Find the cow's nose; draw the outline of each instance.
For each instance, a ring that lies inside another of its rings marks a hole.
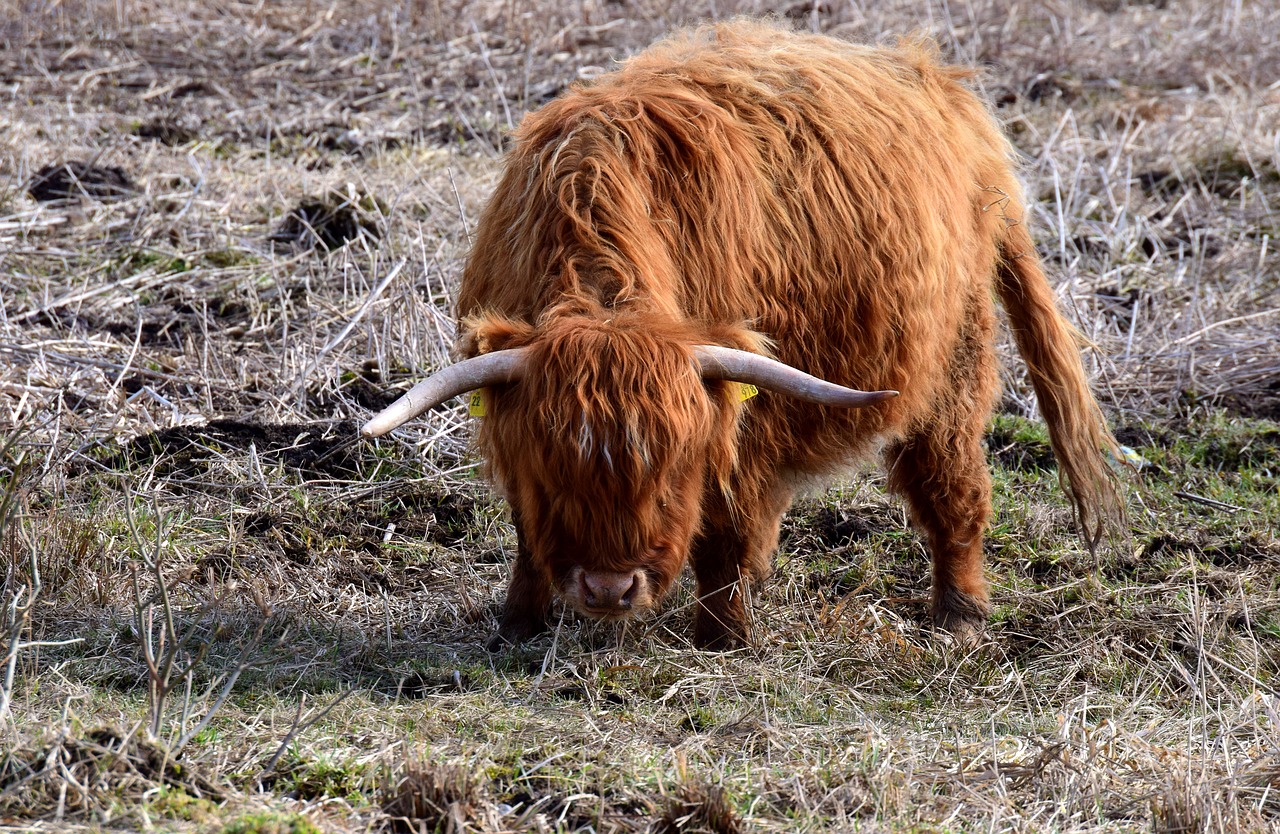
[[[632,607],[632,598],[638,586],[638,571],[624,572],[597,571],[593,572],[584,571],[582,575],[583,599],[588,608],[627,610]]]

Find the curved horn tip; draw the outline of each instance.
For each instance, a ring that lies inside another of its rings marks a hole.
[[[437,371],[411,388],[391,404],[372,417],[362,428],[360,433],[366,437],[379,437],[397,428],[423,413],[455,396],[494,384],[508,383],[518,380],[522,374],[527,348],[513,348],[473,357],[453,364]]]
[[[416,415],[408,412],[403,403],[398,401],[374,415],[360,428],[359,433],[364,438],[377,438],[385,435],[409,421]]]
[[[385,420],[380,420],[375,417],[360,428],[359,433],[362,438],[371,439],[375,439],[383,436],[398,427],[401,423],[388,424]]]

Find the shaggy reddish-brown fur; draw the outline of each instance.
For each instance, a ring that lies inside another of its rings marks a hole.
[[[933,556],[933,613],[940,626],[964,632],[980,626],[990,608],[980,553],[991,500],[982,436],[996,391],[993,294],[1002,300],[1033,381],[1080,527],[1091,547],[1120,505],[1102,449],[1113,443],[1085,381],[1073,332],[1058,312],[1021,217],[1024,203],[1007,144],[983,104],[962,84],[966,71],[939,65],[925,44],[883,50],[742,21],[687,32],[660,43],[591,84],[576,87],[523,121],[496,192],[481,219],[458,299],[464,355],[527,345],[531,354],[523,380],[491,389],[477,443],[512,506],[520,546],[499,635],[514,642],[542,629],[553,590],[582,609],[582,572],[641,572],[634,609],[656,604],[688,560],[699,584],[694,642],[707,648],[736,646],[749,637],[740,583],[767,575],[781,519],[798,489],[878,448]],[[826,408],[769,392],[740,403],[735,384],[701,380],[691,350],[704,342],[763,352],[824,379],[865,390],[898,389],[902,396],[867,409]]]

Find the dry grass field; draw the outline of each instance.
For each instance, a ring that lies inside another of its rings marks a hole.
[[[418,832],[1244,832],[1280,830],[1280,4],[1261,0],[593,0],[0,0],[0,829],[25,831]],[[1094,558],[1078,543],[1017,355],[1005,347],[1006,393],[988,438],[997,502],[987,553],[996,611],[987,638],[971,650],[948,645],[927,627],[927,554],[873,468],[806,500],[787,519],[775,577],[753,599],[757,645],[731,655],[690,648],[690,587],[682,587],[657,615],[622,628],[561,617],[552,633],[516,650],[486,653],[515,545],[504,508],[479,479],[463,406],[442,407],[378,443],[353,440],[360,421],[449,357],[451,302],[473,222],[495,182],[506,137],[523,114],[684,23],[767,12],[860,42],[927,33],[949,58],[982,68],[976,80],[1024,156],[1034,231],[1063,305],[1090,342],[1085,355],[1106,414],[1138,464],[1128,477],[1129,527]]]

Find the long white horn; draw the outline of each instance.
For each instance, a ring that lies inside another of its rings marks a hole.
[[[367,422],[360,430],[364,437],[379,437],[400,426],[429,409],[455,396],[477,389],[518,380],[522,376],[526,348],[516,348],[488,353],[456,363],[441,370],[419,383]]]
[[[699,345],[694,350],[704,378],[727,380],[753,384],[759,387],[819,404],[854,408],[870,406],[897,396],[899,392],[892,390],[867,392],[849,388],[820,379],[779,361],[750,352],[717,345]]]

